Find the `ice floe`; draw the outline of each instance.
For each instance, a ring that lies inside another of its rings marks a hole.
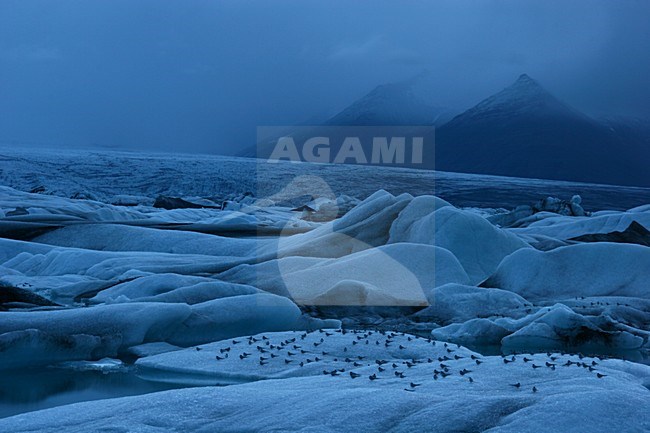
[[[143,358],[137,363],[149,374],[183,375],[162,361],[168,359],[191,370],[192,381],[216,383],[305,376],[343,368],[336,344],[323,346],[318,361],[274,365],[279,359],[248,359],[245,370],[237,371],[237,358],[217,362],[213,349],[223,349],[230,339],[264,332],[338,328],[340,318],[346,326],[393,326],[431,334],[443,346],[429,353],[431,342],[409,336],[404,350],[371,354],[402,362],[448,356],[447,348],[464,357],[469,351],[452,347],[452,342],[477,347],[488,345],[510,352],[550,350],[597,353],[649,350],[650,299],[647,282],[650,277],[650,249],[640,245],[604,242],[597,235],[626,230],[631,222],[639,225],[636,235],[650,225],[647,206],[624,212],[581,212],[579,202],[548,201],[535,212],[514,211],[505,218],[502,211],[457,208],[441,198],[377,191],[362,202],[349,198],[312,198],[296,208],[275,200],[258,200],[248,195],[227,200],[224,210],[211,206],[219,201],[185,196],[186,201],[200,205],[169,210],[151,207],[147,200],[132,200],[135,206],[117,206],[90,200],[76,200],[2,189],[0,205],[4,217],[0,222],[0,286],[7,287],[0,326],[1,368],[98,360],[105,357]],[[350,338],[346,333],[323,331],[333,335],[331,341]],[[373,366],[359,365],[361,373],[370,377]],[[357,344],[382,344],[379,338]],[[301,378],[318,384],[323,378]],[[409,371],[423,368],[416,362]],[[322,333],[308,333],[307,340]]]
[[[427,291],[437,286],[452,282],[467,283],[468,277],[456,258],[447,250],[429,245],[405,243],[397,243],[361,251],[336,259],[320,259],[300,257],[287,257],[259,265],[242,265],[222,274],[221,278],[231,281],[251,285],[273,293],[287,293],[300,304],[313,304],[317,298],[320,305],[326,300],[327,296],[339,292],[341,281],[347,281],[348,286],[356,291],[360,288],[359,284],[364,284],[363,291],[377,294],[384,299],[394,299],[399,303],[387,305],[427,305]],[[359,282],[356,286],[349,281]],[[333,304],[340,302],[332,299]]]
[[[192,309],[184,304],[129,303],[131,304],[105,305],[88,308],[63,309],[48,311],[26,312],[4,312],[0,324],[0,368],[9,368],[46,365],[61,361],[78,360],[92,360],[104,357],[114,357],[131,346],[152,341],[165,341],[192,313]]]
[[[439,209],[424,213],[414,220],[410,215],[415,214],[419,211],[411,211],[410,208],[422,204],[427,208],[432,206],[421,198],[412,201],[391,227],[391,242],[414,242],[435,245],[446,249],[453,253],[460,262],[470,278],[470,283],[475,284],[483,280],[493,272],[504,257],[521,248],[531,248],[528,244],[509,232],[499,229],[483,218],[473,213],[460,210],[448,205],[444,205]],[[402,217],[408,221],[401,221]]]
[[[561,299],[579,296],[624,296],[646,298],[650,296],[650,248],[638,245],[611,243],[589,243],[568,246],[545,252],[529,249],[522,249],[505,258],[494,273],[482,284],[487,287],[497,287],[517,293],[529,300],[542,299]]]
[[[76,404],[0,420],[0,429],[18,432],[74,432],[174,430],[181,426],[185,432],[204,431],[261,431],[270,428],[286,431],[429,431],[433,432],[466,431],[512,432],[539,431],[612,432],[624,426],[630,432],[643,432],[648,422],[650,369],[646,366],[615,360],[604,360],[557,353],[509,356],[481,356],[463,348],[400,334],[364,331],[356,333],[309,333],[304,338],[302,333],[263,334],[235,341],[229,341],[151,357],[148,367],[160,379],[241,383],[224,387],[207,387],[166,391],[147,395]],[[294,349],[293,345],[301,346],[307,353]],[[272,359],[270,353],[282,354]]]
[[[123,301],[183,302],[189,304],[195,304],[209,300],[226,297],[258,293],[260,291],[254,287],[224,282],[210,278],[204,277],[164,273],[160,274],[151,274],[120,283],[101,291],[89,301],[93,303],[105,303]]]

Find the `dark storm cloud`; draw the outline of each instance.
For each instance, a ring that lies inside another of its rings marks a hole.
[[[650,15],[650,3],[643,1],[392,1],[353,2],[277,1],[197,1],[181,2],[161,0],[60,1],[8,0],[0,1],[0,141],[81,146],[92,145],[184,151],[233,152],[254,142],[255,126],[314,122],[335,112],[380,83],[405,79],[427,69],[433,77],[435,101],[438,105],[465,108],[507,85],[523,71],[534,77],[562,99],[591,114],[649,115],[650,37],[647,22]]]

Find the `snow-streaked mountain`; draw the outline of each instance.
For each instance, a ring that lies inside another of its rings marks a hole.
[[[403,81],[379,85],[324,122],[315,124],[313,128],[302,128],[303,125],[298,125],[291,135],[295,137],[296,143],[300,143],[310,136],[332,136],[332,130],[328,127],[387,126],[439,126],[447,122],[453,117],[453,113],[450,109],[434,105],[428,101],[430,95],[431,79],[428,73],[425,72],[410,79]],[[275,138],[258,145],[257,149],[251,147],[241,152],[238,156],[255,157],[269,157],[276,142]],[[333,154],[339,150],[336,146],[332,146]],[[360,136],[365,131],[359,131]],[[293,132],[288,128],[287,133]]]
[[[650,177],[643,162],[648,160],[650,151],[629,138],[603,123],[591,118],[562,102],[543,88],[537,81],[523,74],[512,85],[493,95],[456,117],[436,131],[436,154],[435,167],[439,170],[577,181],[583,181],[627,185],[650,185]]]
[[[451,172],[485,174],[527,178],[575,181],[617,185],[650,186],[650,176],[647,172],[646,163],[650,158],[650,127],[648,122],[623,120],[619,118],[595,119],[570,106],[554,96],[528,75],[522,74],[514,83],[453,118],[449,110],[429,104],[428,88],[432,88],[426,73],[405,81],[380,85],[322,124],[311,127],[290,128],[285,131],[293,136],[298,146],[309,137],[326,136],[332,140],[331,153],[336,154],[342,141],[352,130],[332,131],[329,127],[432,125],[425,133],[424,164],[409,165],[415,168],[433,169]],[[267,158],[278,141],[271,137],[258,146],[247,149],[241,156]],[[352,135],[360,136],[364,143],[364,132],[361,128]],[[369,153],[366,142],[363,150]]]
[[[589,120],[586,116],[559,100],[547,91],[536,81],[526,74],[522,74],[514,83],[501,91],[487,98],[455,118],[451,124],[469,120],[492,121],[504,122],[515,116],[572,116],[585,120]]]
[[[396,83],[390,83],[377,86],[371,91],[328,120],[325,124],[337,126],[354,126],[417,125],[439,125],[450,119],[449,111],[444,108],[432,105],[426,101],[422,94],[421,88],[426,85],[426,76],[417,76],[410,80]]]

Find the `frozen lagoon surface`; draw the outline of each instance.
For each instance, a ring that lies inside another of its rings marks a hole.
[[[650,323],[650,190],[643,189],[368,167],[291,164],[269,165],[237,158],[106,152],[23,152],[3,148],[0,166],[0,364],[2,382],[0,432],[185,431],[577,431],[650,431],[650,369],[647,365]]]

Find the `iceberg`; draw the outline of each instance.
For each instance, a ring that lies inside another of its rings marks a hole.
[[[494,226],[484,218],[473,213],[457,209],[449,205],[442,204],[434,198],[428,199],[433,203],[427,203],[425,196],[413,200],[400,215],[391,228],[390,242],[413,242],[434,245],[449,250],[459,261],[467,273],[472,284],[477,284],[493,273],[502,259],[517,250],[523,248],[531,248],[528,244],[513,234]],[[410,210],[411,206],[416,207],[424,207],[432,212],[427,213]],[[419,216],[413,219],[413,214]]]
[[[590,297],[597,296],[624,296],[642,298],[649,298],[648,283],[650,279],[650,249],[639,245],[611,243],[588,243],[563,247],[547,252],[543,252],[532,249],[522,249],[505,258],[493,275],[481,284],[487,287],[496,287],[514,292],[529,300],[550,299],[558,300],[580,296]]]
[[[332,431],[387,431],[404,432],[419,430],[436,432],[463,431],[518,432],[527,431],[612,432],[624,425],[629,432],[643,432],[650,407],[650,367],[618,360],[608,360],[555,353],[511,356],[482,356],[463,348],[402,334],[362,331],[355,333],[309,333],[303,341],[301,333],[264,334],[229,342],[151,357],[149,365],[163,378],[176,372],[187,374],[186,378],[219,381],[229,379],[236,384],[164,391],[146,395],[81,403],[0,419],[0,430],[16,432],[98,432],[110,429],[124,431],[167,431],[182,428],[183,432],[216,431],[261,431],[270,428],[285,431],[298,431],[305,428]],[[309,353],[295,355],[296,362],[303,359],[303,367],[284,362],[293,343],[308,348]],[[258,347],[269,348],[270,353],[282,353],[260,366]],[[330,353],[314,361],[317,351]],[[241,360],[238,355],[245,352],[255,352]],[[247,369],[236,368],[236,364],[249,365]],[[323,338],[322,346],[313,347]],[[438,361],[443,355],[450,359]],[[220,352],[230,346],[230,352]]]

